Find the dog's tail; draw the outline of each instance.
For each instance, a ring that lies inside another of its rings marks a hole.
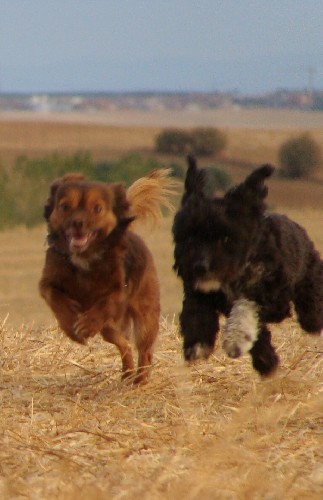
[[[127,191],[127,198],[130,203],[132,213],[135,217],[135,218],[145,222],[149,221],[155,224],[161,221],[163,214],[163,208],[171,212],[175,209],[170,199],[172,197],[177,194],[179,182],[170,176],[171,169],[156,169],[147,176],[139,179],[130,186]]]

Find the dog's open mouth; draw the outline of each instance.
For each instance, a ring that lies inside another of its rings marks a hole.
[[[89,246],[95,238],[97,233],[95,232],[89,232],[85,234],[76,234],[68,235],[67,237],[69,244],[69,248],[71,252],[75,252],[80,253],[85,251]]]

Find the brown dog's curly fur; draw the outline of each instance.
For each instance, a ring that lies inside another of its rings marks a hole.
[[[207,178],[205,169],[198,169],[194,158],[190,157],[181,206],[174,219],[173,230],[175,246],[175,269],[183,281],[184,289],[183,307],[180,318],[181,330],[184,340],[184,355],[187,361],[209,356],[212,351],[219,328],[220,313],[228,317],[223,333],[223,346],[230,357],[238,357],[246,352],[250,353],[254,368],[263,376],[270,375],[278,366],[279,358],[271,342],[271,335],[267,323],[278,323],[291,314],[291,304],[293,304],[300,326],[308,333],[319,334],[323,327],[323,263],[318,252],[304,229],[284,215],[266,212],[265,199],[267,195],[266,179],[272,175],[274,168],[269,165],[264,165],[254,171],[240,184],[231,189],[222,197],[214,197],[207,193]]]
[[[152,256],[141,237],[129,229],[136,217],[158,219],[161,215],[160,205],[171,207],[168,199],[174,184],[168,176],[169,171],[165,169],[152,172],[150,176],[138,180],[126,191],[122,184],[108,184],[88,181],[80,174],[70,174],[54,181],[44,211],[48,226],[48,247],[45,264],[39,286],[40,293],[54,313],[62,330],[73,340],[83,345],[99,331],[105,340],[116,345],[121,355],[123,378],[133,376],[135,369],[129,335],[132,328],[138,353],[138,369],[134,379],[136,383],[147,380],[148,368],[152,364],[153,348],[159,329],[160,304],[158,279]]]

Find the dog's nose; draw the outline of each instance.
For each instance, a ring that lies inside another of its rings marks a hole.
[[[73,228],[77,230],[79,230],[83,228],[83,220],[81,219],[74,219],[72,223]]]
[[[194,268],[195,275],[199,276],[203,276],[207,273],[208,269],[207,265],[206,264],[202,262],[199,262],[195,264],[193,268]]]

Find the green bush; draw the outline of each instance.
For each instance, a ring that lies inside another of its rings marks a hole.
[[[130,153],[115,162],[101,162],[96,165],[95,168],[93,177],[98,180],[106,182],[123,182],[127,187],[137,179],[146,175],[153,170],[163,166],[153,158],[145,159],[138,153]]]
[[[14,223],[15,219],[15,203],[13,198],[10,193],[7,173],[0,164],[0,230],[10,227]]]
[[[309,177],[320,165],[322,158],[319,146],[309,134],[304,134],[297,137],[287,140],[281,147],[279,151],[279,160],[281,168],[281,173],[284,177],[292,179],[303,178]]]
[[[156,152],[165,154],[184,155],[191,153],[200,156],[206,156],[215,155],[221,152],[226,147],[226,137],[224,133],[215,128],[196,128],[190,131],[186,131],[179,129],[166,129],[159,134],[156,139]]]
[[[103,161],[96,164],[95,167],[94,173],[95,179],[101,182],[108,182],[108,180],[111,174],[111,170],[113,170],[114,164],[111,162],[107,161]]]
[[[227,142],[225,134],[219,130],[214,128],[196,128],[191,132],[192,140],[192,151],[194,155],[201,156],[209,156],[219,154],[225,147]]]
[[[224,192],[232,185],[232,180],[230,174],[224,170],[220,168],[216,167],[208,167],[207,172],[208,170],[208,187],[212,193],[219,191]]]
[[[184,165],[177,163],[173,163],[173,161],[170,165],[171,171],[171,175],[180,179],[184,179],[186,175],[186,171],[187,167],[185,163],[185,168]]]
[[[156,142],[156,152],[166,154],[183,155],[192,152],[192,147],[193,141],[190,132],[179,129],[166,129],[160,133],[157,137]]]

